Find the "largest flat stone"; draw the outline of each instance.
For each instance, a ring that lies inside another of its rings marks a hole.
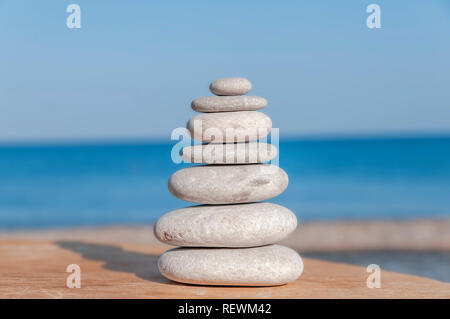
[[[286,188],[288,184],[288,176],[282,169],[275,165],[263,164],[252,164],[250,165],[208,165],[191,167],[180,170],[176,172],[171,176],[168,186],[171,193],[178,198],[195,203],[210,204],[229,204],[255,202],[269,199],[282,193]]]
[[[240,111],[238,112],[229,112],[203,113],[193,117],[188,122],[187,127],[192,137],[198,141],[212,143],[228,143],[254,141],[264,138],[269,134],[272,126],[272,121],[266,114],[256,111]]]
[[[293,249],[278,245],[269,245],[260,247],[235,249],[229,248],[177,248],[166,252],[158,259],[158,268],[162,275],[171,280],[184,283],[204,285],[258,286],[269,286],[282,285],[293,281],[300,277],[303,271],[303,263],[300,256]]]
[[[154,233],[157,238],[164,243],[177,246],[192,247],[248,247],[259,246],[276,243],[289,235],[297,227],[297,218],[288,208],[272,203],[253,203],[249,204],[202,206],[196,206],[179,209],[163,215],[154,226]]]

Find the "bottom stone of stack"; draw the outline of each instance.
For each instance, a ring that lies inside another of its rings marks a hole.
[[[161,255],[158,261],[158,268],[162,275],[171,280],[184,283],[203,285],[250,286],[273,286],[286,284],[299,278],[303,271],[303,263],[301,257],[293,250],[287,247],[279,245],[268,245],[259,247],[243,248],[176,248],[168,251]]]

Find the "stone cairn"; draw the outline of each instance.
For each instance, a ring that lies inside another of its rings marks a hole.
[[[272,126],[271,118],[257,110],[267,106],[265,98],[244,95],[251,90],[251,83],[245,78],[222,78],[210,84],[210,91],[216,95],[195,99],[191,105],[194,110],[202,113],[190,119],[187,128],[194,139],[204,143],[185,147],[181,155],[185,162],[211,165],[199,165],[179,170],[170,177],[168,188],[176,198],[205,205],[193,206],[172,211],[161,217],[155,225],[154,232],[157,238],[164,243],[181,247],[167,251],[158,259],[158,268],[162,275],[171,280],[184,283],[204,285],[265,286],[281,285],[296,280],[303,272],[303,264],[299,255],[290,248],[274,244],[289,235],[297,226],[296,216],[287,208],[271,203],[257,203],[280,195],[288,186],[288,175],[276,165],[264,164],[277,156],[277,149],[272,145],[260,142],[248,143],[268,136]]]

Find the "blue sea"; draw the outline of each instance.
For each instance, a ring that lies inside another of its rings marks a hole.
[[[189,165],[183,164],[174,164],[171,159],[171,148],[177,142],[132,142],[103,143],[105,144],[0,146],[0,229],[12,229],[122,224],[150,224],[167,211],[191,205],[173,197],[167,189],[167,182],[173,172]],[[301,221],[356,219],[405,219],[450,217],[450,137],[436,138],[397,138],[281,140],[279,147],[280,151],[279,164],[290,176],[289,188],[281,195],[271,201],[289,207]]]

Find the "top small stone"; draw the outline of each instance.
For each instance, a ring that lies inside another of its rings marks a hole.
[[[252,86],[249,80],[243,78],[235,77],[233,78],[225,78],[219,79],[215,81],[210,84],[210,90],[213,94],[221,96],[231,96],[242,95],[246,94],[251,90]]]

